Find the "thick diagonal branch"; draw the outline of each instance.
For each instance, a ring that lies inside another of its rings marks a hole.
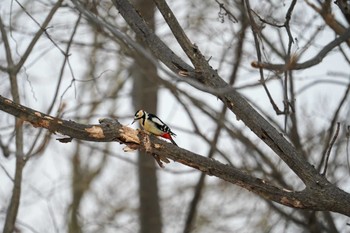
[[[183,61],[150,30],[145,22],[130,3],[128,0],[113,0],[114,4],[126,21],[138,36],[144,40],[150,49],[157,58],[171,69],[174,70],[174,60],[182,67],[186,67],[188,71],[188,75],[186,79],[192,80],[200,83],[211,89],[221,89],[230,90],[223,93],[217,93],[216,96],[218,98],[262,140],[288,165],[307,186],[312,186],[316,184],[320,185],[328,185],[328,181],[321,176],[312,165],[307,162],[288,141],[284,138],[282,134],[278,131],[267,121],[235,90],[223,80],[204,58],[198,48],[194,50],[195,56],[202,64],[198,65],[199,69],[195,70]]]
[[[32,124],[35,127],[40,127],[48,129],[52,132],[56,132],[67,135],[69,137],[87,141],[106,142],[117,141],[128,146],[129,148],[136,149],[164,157],[194,168],[203,172],[209,175],[215,176],[230,183],[238,185],[267,199],[294,208],[337,212],[350,216],[350,195],[339,189],[335,186],[329,183],[325,186],[316,186],[312,188],[307,188],[302,191],[290,191],[282,189],[270,184],[266,181],[252,176],[238,169],[215,160],[191,152],[173,145],[155,137],[147,135],[142,131],[138,131],[122,125],[117,120],[107,119],[102,120],[100,125],[86,125],[53,117],[18,104],[10,100],[0,96],[0,110],[6,112]],[[337,201],[342,199],[342,202]]]

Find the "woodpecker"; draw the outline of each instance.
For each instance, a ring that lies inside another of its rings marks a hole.
[[[132,124],[136,121],[139,120],[140,125],[142,126],[144,130],[153,134],[170,140],[173,144],[177,146],[177,145],[173,139],[172,136],[176,136],[176,134],[172,132],[170,128],[161,120],[155,115],[153,114],[147,113],[146,111],[142,110],[138,110],[135,114]]]

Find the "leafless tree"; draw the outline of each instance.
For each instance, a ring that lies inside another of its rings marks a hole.
[[[347,232],[350,213],[349,174],[349,125],[350,1],[233,1],[219,0],[191,1],[139,0],[131,3],[127,0],[97,1],[14,1],[4,2],[0,18],[1,44],[0,70],[3,78],[0,100],[1,118],[0,136],[2,184],[5,188],[1,196],[1,220],[4,232],[185,232],[283,232],[287,231],[314,232]],[[129,126],[135,111],[140,108],[159,114],[177,133],[179,147]],[[153,156],[176,161],[159,167]],[[140,151],[139,156],[129,151]]]

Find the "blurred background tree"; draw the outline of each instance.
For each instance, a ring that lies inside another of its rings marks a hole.
[[[134,16],[134,26],[124,20],[126,10],[118,7],[123,1],[62,1],[14,1],[1,2],[0,28],[1,32],[0,69],[2,78],[0,94],[31,108],[63,119],[95,124],[100,117],[116,118],[125,125],[130,124],[135,111],[141,108],[157,114],[178,134],[176,140],[180,147],[217,160],[287,190],[301,190],[306,186],[286,164],[247,127],[244,120],[235,115],[214,94],[230,90],[213,89],[187,78],[189,72],[175,62],[171,71],[158,58],[168,54],[156,54],[155,49],[147,47],[153,35],[144,31],[145,37],[140,37],[134,29],[138,19]],[[5,232],[269,232],[349,232],[348,216],[326,211],[300,210],[280,205],[215,177],[211,177],[177,163],[170,163],[162,170],[148,154],[124,153],[119,143],[100,143],[75,140],[65,145],[57,141],[60,136],[32,126],[1,111],[0,141],[1,157],[0,221]],[[272,125],[292,143],[295,149],[321,173],[327,163],[326,179],[349,193],[349,144],[350,34],[350,1],[248,1],[205,0],[201,1],[167,1],[189,39],[195,44],[222,79],[237,91]],[[149,28],[186,63],[193,62],[173,36],[182,36],[182,32],[169,30],[170,21],[166,22],[160,13],[165,1],[136,0],[132,3]]]

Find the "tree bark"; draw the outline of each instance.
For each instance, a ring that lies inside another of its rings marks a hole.
[[[161,233],[162,229],[162,222],[158,189],[156,169],[156,165],[154,160],[151,156],[147,156],[146,152],[139,151],[138,162],[139,195],[139,210],[140,232],[143,233]],[[134,53],[134,63],[131,70],[131,74],[133,78],[133,102],[135,111],[142,109],[155,114],[157,110],[157,98],[158,86],[156,81],[157,69],[154,64],[144,57]],[[149,0],[135,0],[135,6],[144,18],[149,26],[154,31],[155,29],[154,15],[155,7],[153,1]],[[146,46],[142,41],[142,38],[138,37],[136,38],[141,45]]]
[[[131,149],[145,152],[149,155],[155,155],[167,158],[198,170],[244,188],[264,198],[289,207],[300,209],[305,209],[319,211],[330,211],[340,213],[350,217],[350,194],[345,192],[329,182],[326,178],[319,175],[311,178],[316,180],[314,185],[307,186],[304,190],[298,191],[289,190],[272,185],[266,180],[252,176],[247,173],[236,168],[222,163],[213,159],[207,158],[176,146],[147,133],[141,130],[137,131],[131,128],[121,125],[117,120],[107,119],[101,120],[99,125],[85,125],[74,122],[52,117],[45,114],[15,103],[10,100],[0,96],[0,110],[4,111],[21,119],[21,120],[30,122],[33,126],[46,128],[52,132],[56,132],[70,136],[67,138],[59,139],[59,141],[66,143],[70,141],[74,138],[82,140],[105,142],[117,141],[126,145],[125,152]],[[322,177],[322,180],[316,181],[318,177]]]

